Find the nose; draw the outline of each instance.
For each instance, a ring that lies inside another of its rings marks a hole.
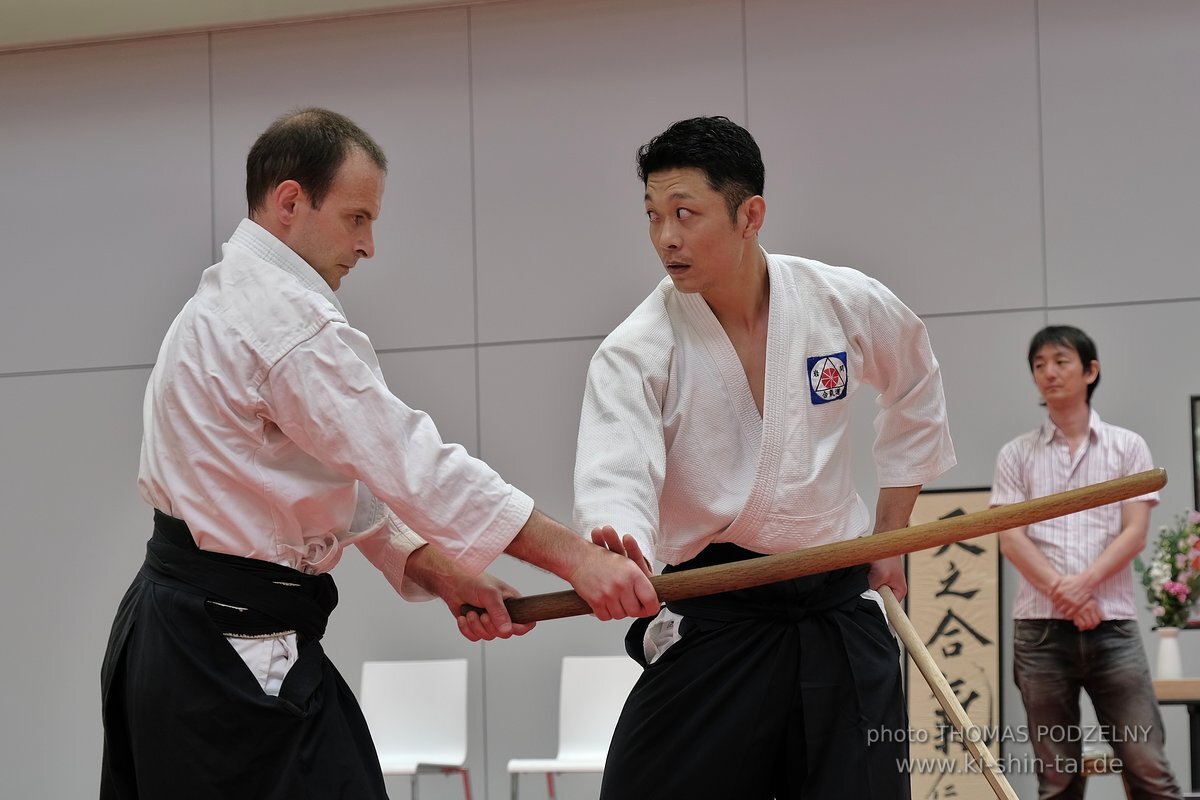
[[[679,233],[679,227],[669,218],[661,221],[658,227],[657,236],[657,244],[660,249],[672,251],[678,249],[681,242]]]
[[[373,257],[375,251],[375,247],[373,239],[373,230],[368,226],[356,246],[356,251],[360,258],[368,259]]]

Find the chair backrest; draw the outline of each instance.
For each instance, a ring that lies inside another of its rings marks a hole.
[[[368,661],[363,664],[360,702],[381,761],[402,757],[417,762],[458,765],[465,763],[467,746],[467,659],[417,661]]]
[[[587,657],[570,656],[563,657],[560,690],[559,733],[559,760],[605,758],[616,723],[630,690],[642,672],[642,667],[626,655]]]

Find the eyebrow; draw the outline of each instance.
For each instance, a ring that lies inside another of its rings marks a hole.
[[[695,199],[695,196],[688,192],[680,190],[676,190],[667,195],[666,200],[686,200]],[[651,202],[650,192],[646,192],[644,199],[645,202]]]

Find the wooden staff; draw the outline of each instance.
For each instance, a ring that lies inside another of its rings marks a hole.
[[[1006,800],[1019,800],[990,751],[980,736],[980,730],[973,725],[950,685],[890,588],[885,585],[878,589],[885,603],[888,619],[904,644],[907,651],[955,728],[959,733],[997,797]]]
[[[758,558],[654,576],[650,579],[660,600],[667,602],[767,584],[871,562],[1030,524],[1127,499],[1158,490],[1166,484],[1165,469],[1152,469],[1140,473],[1018,503],[922,524],[899,530]],[[592,613],[588,604],[572,590],[508,599],[505,604],[514,622],[526,623]]]

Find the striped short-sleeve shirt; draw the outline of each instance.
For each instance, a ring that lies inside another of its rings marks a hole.
[[[1003,447],[997,459],[990,504],[1006,505],[1133,474],[1153,467],[1150,451],[1144,439],[1134,432],[1105,423],[1093,409],[1090,414],[1088,438],[1073,455],[1064,434],[1049,419],[1038,429],[1014,439]],[[1157,492],[1027,526],[1028,537],[1061,575],[1078,574],[1102,553],[1121,531],[1122,503],[1143,502],[1158,503]],[[1098,585],[1093,593],[1104,619],[1136,619],[1135,595],[1130,568],[1112,574]],[[1064,618],[1047,595],[1037,591],[1022,575],[1012,612],[1015,619]]]

